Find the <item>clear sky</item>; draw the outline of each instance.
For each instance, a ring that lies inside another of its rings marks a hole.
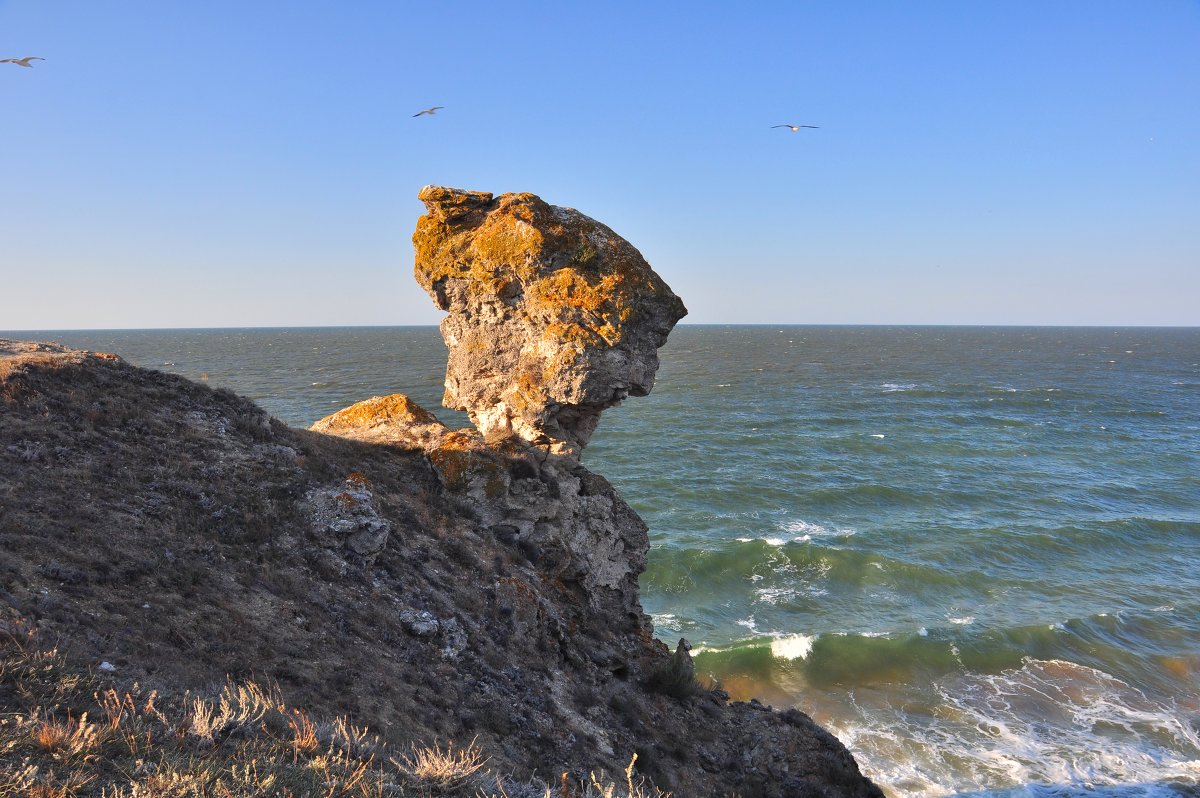
[[[0,329],[429,324],[441,317],[412,279],[411,233],[422,208],[415,193],[429,183],[492,191],[531,191],[600,219],[636,245],[692,310],[685,322],[1198,325],[1200,321],[1200,3],[1186,0],[1058,0],[722,3],[674,2],[301,2],[297,0],[0,0],[0,57],[42,56],[31,69],[0,63]],[[796,133],[769,126],[783,123],[818,125]],[[446,107],[434,117],[411,115],[432,104]]]

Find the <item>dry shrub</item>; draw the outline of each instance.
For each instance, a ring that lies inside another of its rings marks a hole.
[[[348,756],[360,759],[372,759],[381,754],[384,749],[383,741],[364,727],[358,727],[350,723],[346,717],[339,717],[334,720],[326,733],[331,746],[345,752]]]
[[[103,743],[104,737],[102,730],[95,724],[88,722],[86,712],[76,720],[68,716],[64,721],[52,716],[33,721],[30,738],[35,747],[44,753],[52,755],[54,759],[63,761],[76,760],[85,761],[95,754]]]
[[[598,776],[594,773],[589,774],[590,782],[583,790],[571,791],[567,789],[567,774],[563,774],[563,787],[560,791],[562,798],[670,798],[670,793],[660,791],[651,785],[646,785],[644,778],[634,778],[634,769],[638,756],[636,751],[624,771],[624,784],[620,785],[611,781],[607,781],[603,772]]]
[[[216,704],[198,698],[194,699],[183,726],[183,733],[197,738],[204,743],[211,744],[220,736],[247,729],[262,721],[268,713],[281,710],[282,702],[276,688],[265,688],[255,683],[248,682],[238,684],[226,683]]]
[[[390,760],[393,765],[410,774],[419,782],[445,790],[465,785],[487,762],[474,739],[465,747],[455,748],[454,741],[449,741],[444,750],[436,742],[430,747],[413,747],[412,754],[403,756],[398,760],[394,759]]]
[[[297,762],[301,753],[308,754],[317,750],[320,746],[315,725],[304,711],[300,709],[293,709],[286,723],[292,735],[291,743],[293,750],[293,762]]]

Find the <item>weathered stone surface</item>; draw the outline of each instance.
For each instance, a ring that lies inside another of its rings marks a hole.
[[[310,429],[369,443],[379,443],[423,451],[450,500],[503,543],[517,546],[557,578],[581,585],[590,605],[628,623],[627,633],[648,636],[650,623],[641,610],[637,580],[645,565],[649,544],[647,526],[606,481],[571,458],[548,455],[516,437],[490,444],[474,430],[449,430],[404,394],[366,400],[319,420]]]
[[[591,437],[602,411],[630,395],[643,396],[651,390],[658,365],[657,351],[687,309],[632,245],[604,225],[572,209],[552,206],[530,193],[500,195],[427,185],[419,194],[429,213],[417,220],[415,277],[439,308],[449,313],[440,328],[450,351],[444,405],[465,411],[487,439],[515,435],[558,454],[577,455]]]
[[[352,474],[340,486],[312,489],[305,496],[313,526],[318,535],[318,543],[321,547],[341,550],[369,565],[383,549],[391,530],[391,524],[379,515],[375,499],[362,475]]]

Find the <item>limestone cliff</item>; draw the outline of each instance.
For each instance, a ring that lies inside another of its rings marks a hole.
[[[217,685],[226,677],[274,680],[289,701],[320,713],[346,713],[396,742],[475,739],[508,782],[496,791],[516,797],[537,775],[554,782],[541,796],[576,796],[589,771],[621,772],[636,752],[638,774],[681,797],[881,796],[842,745],[800,711],[729,702],[722,692],[696,684],[686,642],[671,650],[654,638],[637,591],[648,548],[647,527],[609,484],[577,461],[601,411],[626,395],[650,391],[659,347],[684,307],[630,246],[598,223],[526,195],[491,196],[446,189],[424,189],[430,212],[417,226],[418,276],[451,314],[443,326],[451,352],[446,402],[469,410],[482,429],[451,431],[401,394],[366,400],[319,421],[310,432],[290,429],[243,398],[103,355],[0,340],[0,633],[7,618],[24,616],[82,661],[116,668],[109,678],[173,692]]]
[[[429,212],[417,221],[415,278],[441,308],[449,313],[440,326],[450,352],[444,404],[466,412],[485,436],[513,434],[558,453],[575,454],[589,441],[602,411],[630,395],[643,396],[651,390],[658,365],[657,351],[676,322],[687,313],[682,302],[656,274],[633,246],[602,224],[572,209],[552,206],[530,193],[512,193],[493,198],[492,194],[427,185],[419,194]]]

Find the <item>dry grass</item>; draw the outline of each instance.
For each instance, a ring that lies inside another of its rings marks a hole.
[[[391,757],[383,740],[341,718],[322,723],[301,709],[286,707],[277,688],[251,683],[228,683],[213,697],[190,695],[171,701],[135,686],[123,692],[104,685],[96,674],[71,666],[58,650],[39,647],[28,628],[0,625],[0,798],[341,798],[431,797],[462,798],[665,798],[665,794],[644,786],[633,774],[634,756],[620,785],[592,775],[586,783],[563,776],[559,783],[519,782],[487,770],[488,759],[473,740],[463,747],[453,743],[410,746],[408,753]]]
[[[411,755],[404,755],[400,761],[390,760],[395,766],[412,774],[418,779],[436,786],[442,790],[452,790],[467,784],[484,766],[487,761],[473,741],[464,748],[455,748],[454,741],[449,741],[444,751],[437,743],[430,747],[414,747]]]

